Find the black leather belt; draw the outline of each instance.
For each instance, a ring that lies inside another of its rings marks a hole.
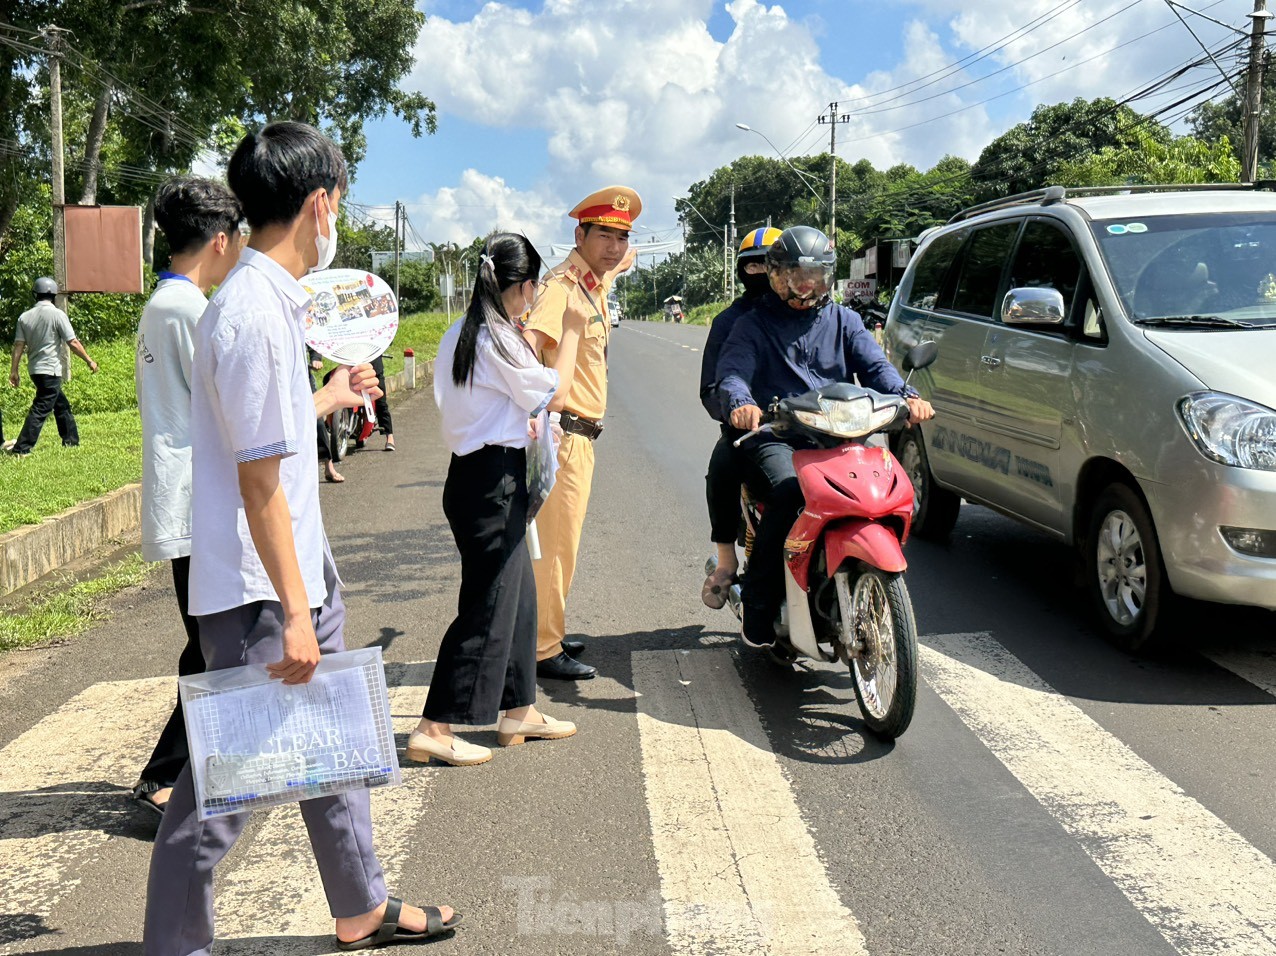
[[[560,425],[564,432],[579,435],[593,441],[600,437],[604,427],[601,422],[580,416],[564,410],[561,414]]]

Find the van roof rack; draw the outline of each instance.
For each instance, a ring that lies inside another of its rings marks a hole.
[[[1024,205],[1038,204],[1045,206],[1056,204],[1070,198],[1094,196],[1165,192],[1276,190],[1276,180],[1261,180],[1252,183],[1123,185],[1119,186],[1066,188],[1062,186],[1054,185],[985,202],[963,210],[952,217],[948,223],[956,223],[990,211]]]

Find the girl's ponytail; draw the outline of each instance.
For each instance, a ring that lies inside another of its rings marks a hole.
[[[452,367],[453,382],[457,385],[472,383],[477,356],[479,333],[486,326],[494,349],[502,360],[516,365],[502,330],[519,331],[512,317],[506,314],[502,295],[511,286],[538,279],[541,268],[541,258],[530,242],[523,236],[506,233],[494,233],[485,241],[470,302],[464,318]]]

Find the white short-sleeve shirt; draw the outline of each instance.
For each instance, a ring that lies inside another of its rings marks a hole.
[[[296,553],[311,608],[320,607],[326,596],[323,567],[327,549],[319,503],[315,412],[305,358],[304,319],[311,299],[297,280],[272,259],[252,249],[244,249],[238,264],[214,295],[197,326],[192,381],[192,544],[190,578],[190,614],[209,615],[259,601],[279,600],[252,542],[238,483],[238,463],[280,456],[280,483],[290,507]]]
[[[195,330],[208,301],[198,287],[187,278],[163,278],[142,313],[136,342],[135,379],[143,436],[142,552],[147,561],[170,560],[191,555],[191,380]]]
[[[451,452],[459,456],[467,455],[487,445],[524,448],[529,444],[528,419],[537,415],[547,407],[558,387],[559,379],[556,370],[540,365],[531,349],[512,327],[501,331],[502,343],[513,362],[508,361],[498,352],[486,327],[479,330],[472,382],[456,385],[452,379],[452,368],[464,317],[450,327],[441,340],[434,368],[434,389],[436,402],[440,410],[442,437]]]

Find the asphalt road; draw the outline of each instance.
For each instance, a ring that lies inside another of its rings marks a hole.
[[[913,727],[892,747],[863,733],[845,669],[807,663],[788,673],[737,647],[729,611],[711,612],[698,602],[708,538],[701,477],[716,431],[695,398],[704,329],[627,322],[611,340],[612,395],[569,618],[601,675],[591,683],[543,683],[542,707],[581,726],[575,738],[500,751],[478,768],[404,767],[404,786],[374,793],[378,842],[394,891],[416,902],[449,902],[467,915],[465,927],[437,951],[504,954],[995,954],[1276,954],[1276,825],[1270,812],[1276,726],[1273,614],[1210,607],[1184,620],[1180,640],[1154,657],[1123,655],[1096,637],[1084,612],[1068,550],[991,513],[967,505],[948,546],[910,542],[908,580],[923,641],[923,680]],[[147,587],[120,595],[111,621],[67,645],[8,655],[0,664],[0,953],[56,952],[113,956],[138,953],[152,822],[124,798],[172,700],[179,631],[169,583],[158,573]],[[459,567],[439,503],[446,466],[431,398],[420,392],[396,407],[398,453],[381,454],[379,438],[343,466],[347,484],[322,487],[324,513],[349,604],[348,645],[383,647],[399,743],[413,726],[455,598]],[[331,951],[330,923],[294,808],[260,813],[219,871],[219,954],[317,954]],[[494,745],[491,730],[473,730],[466,739]]]

